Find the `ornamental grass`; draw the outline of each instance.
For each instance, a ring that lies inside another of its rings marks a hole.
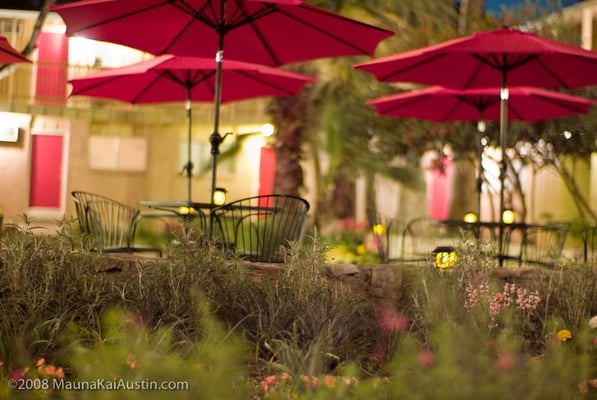
[[[597,398],[597,283],[595,266],[569,264],[557,269],[532,269],[509,274],[497,268],[487,252],[477,251],[482,243],[463,241],[457,248],[459,262],[446,272],[429,266],[396,265],[396,295],[385,299],[371,294],[366,277],[359,283],[330,274],[325,257],[328,248],[315,236],[290,250],[287,263],[275,267],[255,269],[221,249],[190,226],[180,226],[162,258],[133,259],[126,269],[111,268],[105,255],[82,251],[74,221],[64,220],[56,234],[42,234],[26,220],[25,227],[3,231],[0,255],[0,399],[160,399],[164,398],[235,399],[496,399]]]

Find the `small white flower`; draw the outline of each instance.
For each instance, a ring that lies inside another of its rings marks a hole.
[[[597,315],[595,316],[594,316],[590,319],[589,324],[590,328],[595,329],[597,329]]]

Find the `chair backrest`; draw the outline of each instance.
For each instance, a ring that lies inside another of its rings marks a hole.
[[[140,210],[129,206],[112,199],[97,194],[79,191],[73,191],[72,195],[75,205],[81,233],[90,241],[89,245],[90,249],[106,251],[125,251],[133,249],[133,240],[139,216]]]
[[[427,259],[431,257],[433,250],[439,246],[446,246],[456,239],[457,235],[444,224],[437,220],[426,217],[418,217],[409,221],[405,229],[404,241],[406,247],[408,241],[408,247],[404,251],[405,257],[411,256],[415,258]]]
[[[521,259],[522,263],[540,264],[541,265],[552,266],[561,258],[566,238],[569,228],[568,224],[553,223],[555,224],[540,225],[533,225],[524,229],[522,241],[522,252]]]
[[[309,207],[309,203],[304,199],[295,196],[272,194],[251,197],[234,201],[223,206],[215,208],[212,212],[215,219],[214,239],[223,241],[226,246],[234,250],[238,255],[251,261],[266,262],[284,262],[289,243],[295,241],[300,241],[302,237],[304,224]]]

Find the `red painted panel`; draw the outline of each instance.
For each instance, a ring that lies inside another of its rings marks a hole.
[[[450,194],[452,177],[452,164],[451,160],[447,158],[443,158],[441,162],[443,162],[443,167],[441,171],[436,169],[432,170],[430,174],[430,182],[428,182],[429,210],[430,217],[439,220],[447,219],[449,215]]]
[[[30,197],[30,207],[37,207],[60,208],[61,204],[61,188],[62,174],[63,152],[63,141],[64,137],[60,135],[32,135],[32,155]]]
[[[56,103],[63,104],[67,97],[67,76],[68,54],[68,39],[65,34],[46,32],[41,32],[37,41],[38,53],[38,60],[35,97],[37,103]]]
[[[276,157],[274,149],[271,147],[265,147],[265,146],[261,148],[260,162],[259,179],[259,195],[267,194],[271,194],[273,190],[274,180],[275,175]]]

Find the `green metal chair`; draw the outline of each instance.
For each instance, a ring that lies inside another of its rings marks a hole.
[[[226,247],[242,258],[255,262],[281,263],[285,261],[289,245],[293,242],[299,242],[302,238],[304,225],[309,208],[309,204],[306,200],[296,196],[275,194],[250,197],[237,200],[216,208],[212,209],[213,227],[212,225],[214,239],[221,242]]]
[[[72,191],[72,196],[76,209],[83,246],[88,250],[107,252],[124,252],[128,253],[137,252],[154,252],[161,256],[162,249],[152,246],[135,245],[134,241],[136,229],[140,220],[140,210],[99,194],[80,191]]]

